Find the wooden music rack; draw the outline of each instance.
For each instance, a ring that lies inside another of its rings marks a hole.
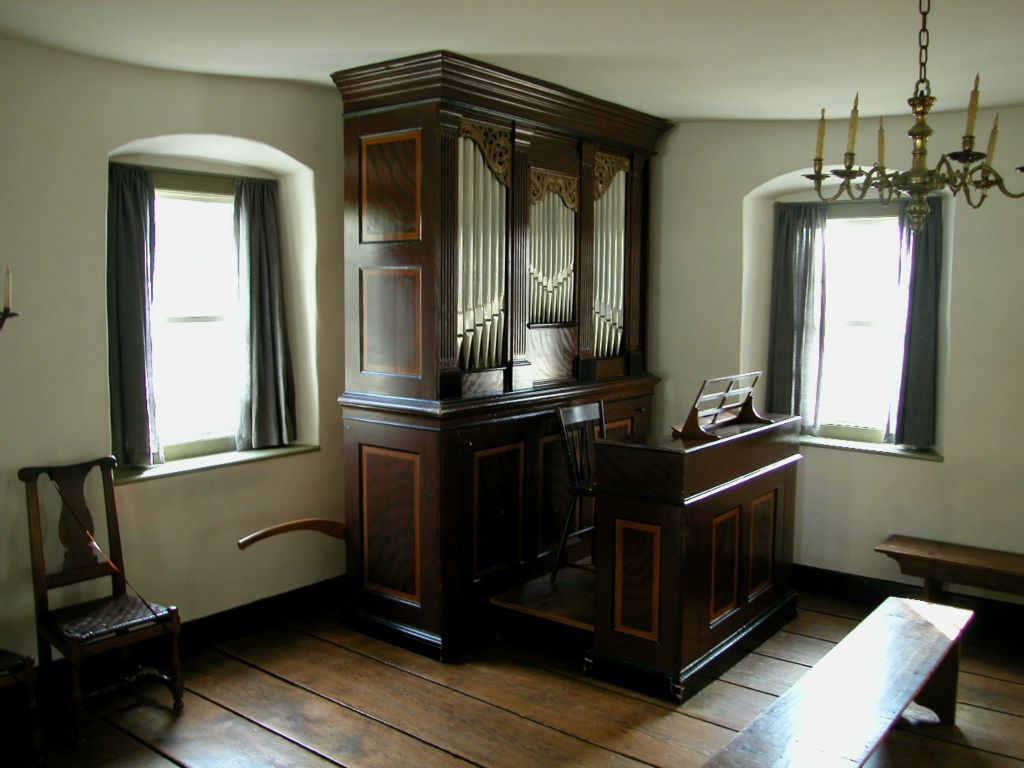
[[[688,416],[684,422],[672,426],[673,436],[684,439],[712,440],[722,437],[709,429],[727,424],[770,424],[772,420],[760,415],[753,406],[753,391],[762,371],[755,371],[704,380]],[[709,407],[708,403],[716,403]]]

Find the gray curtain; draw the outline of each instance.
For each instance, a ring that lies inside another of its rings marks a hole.
[[[107,277],[108,355],[111,408],[112,451],[121,466],[146,467],[164,460],[156,434],[152,371],[151,316],[154,257],[154,193],[152,180],[148,170],[112,163],[109,167],[107,219]]]
[[[822,294],[814,287],[823,281],[823,236],[826,219],[826,206],[822,203],[776,203],[773,248],[772,292],[766,408],[771,412],[785,414],[800,414],[803,418],[803,431],[810,434],[816,431],[823,338],[821,333],[824,305]]]
[[[243,310],[243,330],[249,367],[246,377],[236,447],[240,450],[288,445],[295,438],[295,397],[286,330],[277,206],[277,182],[259,179],[236,179],[235,184],[235,229]]]
[[[939,300],[943,243],[942,198],[931,198],[930,203],[931,209],[920,233],[912,233],[901,217],[901,242],[905,248],[909,246],[912,254],[909,290],[909,302],[902,377],[896,420],[895,443],[921,448],[929,448],[935,445],[936,384],[939,323]]]

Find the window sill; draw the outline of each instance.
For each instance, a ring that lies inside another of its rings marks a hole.
[[[870,443],[858,441],[822,437],[802,436],[798,439],[801,445],[806,445],[865,453],[893,456],[911,459],[939,462],[945,461],[943,456],[933,450],[912,449],[883,443]]]
[[[172,461],[146,469],[130,468],[114,469],[114,480],[116,485],[120,485],[196,472],[223,467],[319,451],[319,446],[303,445],[293,445],[288,447],[226,452]]]

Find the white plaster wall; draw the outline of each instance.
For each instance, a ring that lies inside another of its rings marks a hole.
[[[874,545],[895,532],[1024,552],[1024,482],[1019,447],[1024,418],[1016,403],[1024,371],[1024,346],[1019,339],[1020,287],[1024,282],[1024,202],[994,196],[979,210],[969,210],[960,199],[955,203],[952,265],[945,275],[950,297],[947,324],[948,345],[941,408],[944,462],[937,463],[805,446],[799,477],[795,560],[802,564],[873,577],[902,581],[895,563],[872,552]],[[652,258],[651,369],[663,379],[656,398],[654,424],[666,425],[683,417],[702,378],[765,366],[767,339],[764,324],[770,287],[770,202],[744,199],[752,191],[781,175],[808,168],[813,152],[816,125],[811,121],[787,123],[708,123],[679,125],[668,137],[655,164]],[[1001,109],[996,167],[1008,171],[1011,188],[1024,191],[1024,178],[1012,169],[1024,162],[1024,108]],[[931,118],[933,163],[941,151],[958,148],[964,113],[943,113]],[[908,116],[887,117],[887,162],[904,167],[909,164]],[[839,161],[846,135],[846,123],[829,123],[825,161]],[[871,120],[862,118],[860,145],[873,160],[876,139]],[[994,112],[982,110],[977,120],[983,148]],[[744,264],[744,232],[750,261]]]
[[[304,437],[319,438],[319,452],[119,486],[117,492],[128,576],[148,599],[178,604],[186,621],[329,578],[344,571],[344,544],[311,532],[273,538],[241,553],[234,545],[239,536],[296,516],[343,516],[340,417],[335,399],[343,388],[341,103],[326,74],[324,88],[281,82],[189,75],[108,63],[0,40],[0,265],[10,264],[14,277],[14,310],[23,313],[0,330],[0,645],[34,653],[33,618],[23,484],[15,477],[20,466],[77,461],[109,452],[105,295],[105,216],[108,154],[134,140],[171,134],[210,134],[236,137],[276,148],[313,172],[316,208],[304,205],[305,215],[315,216],[316,249],[310,249],[316,296],[297,308],[315,332],[300,339],[299,363],[317,366],[311,405],[316,412]],[[296,231],[288,230],[293,249],[304,250]]]

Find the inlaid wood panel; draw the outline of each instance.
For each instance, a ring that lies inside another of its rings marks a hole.
[[[615,631],[651,640],[658,640],[659,630],[661,526],[621,519],[617,519],[615,532],[614,619]]]
[[[420,600],[420,460],[419,454],[362,444],[360,460],[362,494],[361,505],[363,552],[363,579],[366,588],[394,595],[419,604]]]
[[[473,476],[474,571],[477,578],[491,571],[522,561],[522,526],[524,487],[525,445],[522,441],[473,452]]]
[[[361,367],[364,372],[397,375],[417,376],[422,373],[421,354],[421,270],[416,267],[365,268],[360,270],[361,332]]]
[[[361,201],[360,218],[362,242],[377,242],[417,240],[421,237],[421,183],[422,179],[420,131],[409,131],[393,134],[361,137],[360,191]]]
[[[753,500],[750,506],[749,571],[749,580],[748,597],[752,597],[771,585],[772,581],[772,565],[774,557],[774,542],[776,499],[776,492],[774,490]]]
[[[712,546],[710,610],[709,621],[713,622],[733,609],[737,606],[739,558],[740,509],[736,507],[714,517],[712,523]]]

